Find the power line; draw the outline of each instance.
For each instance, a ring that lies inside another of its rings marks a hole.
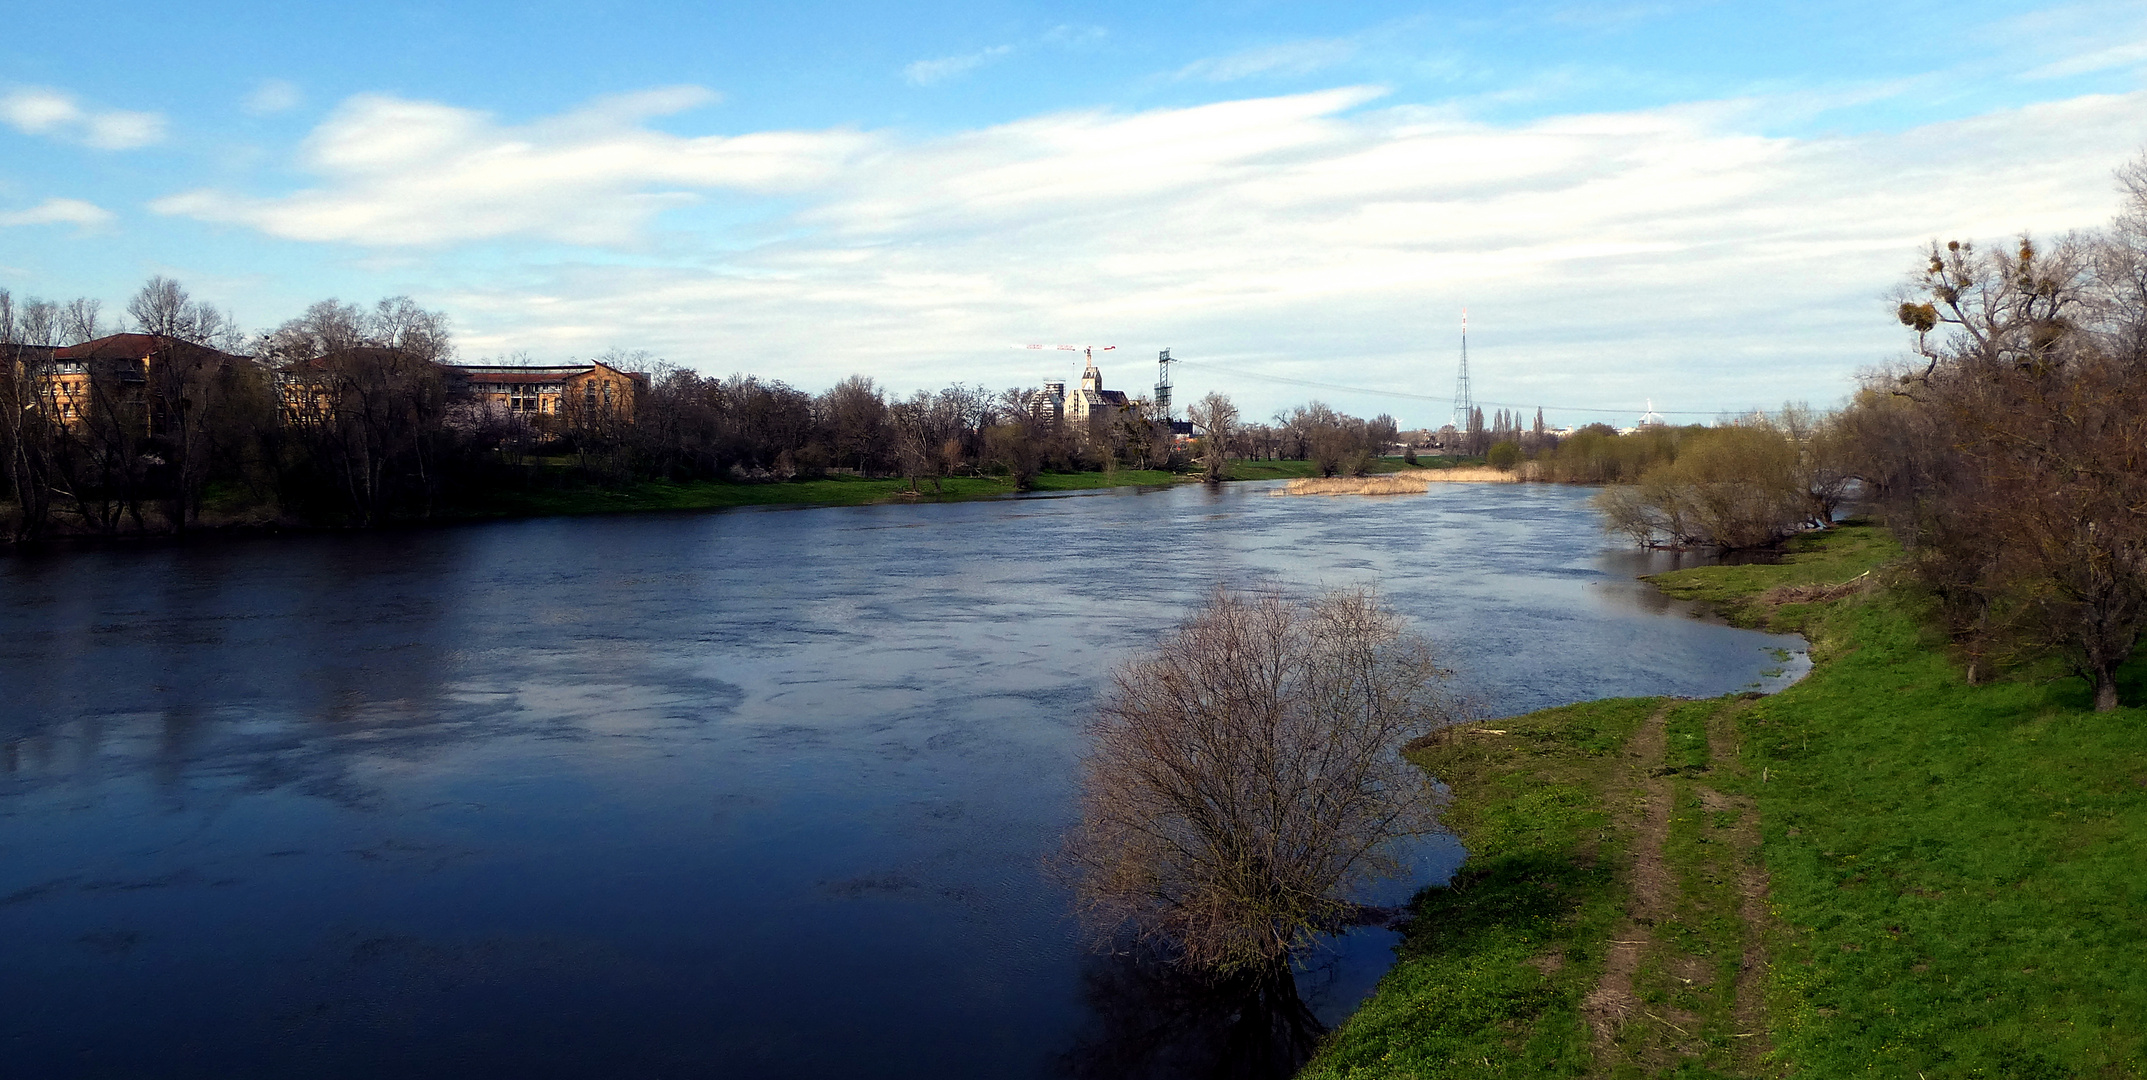
[[[1317,389],[1385,397],[1450,404],[1453,399],[1393,390],[1381,390],[1253,372],[1202,361],[1174,359],[1173,363],[1188,364],[1225,374]],[[1540,403],[1516,403],[1478,400],[1473,405],[1521,409],[1540,408],[1565,412],[1596,413],[1615,413],[1633,411],[1627,406],[1614,407],[1557,405]],[[1657,414],[1707,416],[1738,415],[1752,410],[1656,410]]]

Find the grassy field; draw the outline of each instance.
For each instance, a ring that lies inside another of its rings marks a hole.
[[[1305,1072],[1312,1077],[1558,1076],[2044,1078],[2142,1076],[2147,1033],[2147,710],[2092,714],[2082,681],[2034,676],[1969,688],[1912,594],[1874,584],[1895,549],[1879,530],[1854,525],[1800,540],[1783,564],[1701,568],[1661,576],[1666,592],[1715,602],[1743,624],[1802,629],[1813,642],[1814,672],[1774,698],[1634,699],[1590,703],[1451,730],[1411,753],[1454,791],[1448,817],[1472,853],[1453,887],[1426,891],[1396,968]],[[2123,680],[2128,701],[2140,699],[2145,665],[2135,660]]]
[[[480,509],[480,513],[507,516],[617,512],[641,510],[691,510],[774,505],[855,505],[918,501],[944,501],[1008,495],[1015,490],[1009,480],[987,477],[953,477],[921,483],[919,492],[912,493],[907,480],[835,476],[822,479],[776,482],[650,481],[619,488],[558,488],[494,493]],[[1183,479],[1171,472],[1122,470],[1109,473],[1040,474],[1033,488],[1037,491],[1069,491],[1119,486],[1168,485]]]

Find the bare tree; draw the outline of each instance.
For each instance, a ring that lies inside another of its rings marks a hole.
[[[1063,437],[1059,426],[1050,416],[1039,416],[1029,403],[1038,392],[1035,388],[1017,388],[1005,390],[999,397],[996,423],[984,432],[984,454],[992,466],[1005,471],[1017,491],[1030,490],[1050,455],[1052,444]]]
[[[1439,801],[1423,772],[1400,757],[1401,745],[1453,716],[1430,646],[1367,591],[1332,592],[1305,603],[1271,593],[1246,597],[1220,589],[1154,651],[1116,670],[1113,692],[1087,729],[1093,746],[1083,763],[1080,819],[1064,845],[1063,866],[1073,874],[1080,912],[1107,942],[1128,928],[1145,941],[1164,943],[1185,966],[1218,974],[1287,978],[1289,957],[1357,914],[1350,895],[1361,883],[1401,872],[1400,844],[1433,828]]]
[[[1892,524],[1911,549],[1912,565],[1945,603],[1952,628],[1968,648],[1972,679],[1982,658],[2007,647],[2041,644],[2054,647],[2092,687],[2095,709],[2119,705],[2116,672],[2147,631],[2147,455],[2147,280],[2136,254],[2147,247],[2147,158],[2122,174],[2131,200],[2108,234],[2064,237],[2045,245],[2024,238],[2011,250],[1981,251],[1964,242],[1935,246],[1896,308],[1900,321],[1915,333],[1919,367],[1879,380],[1905,407],[1862,410],[1860,446],[1901,447],[1911,460],[1871,462]],[[1900,435],[1882,436],[1886,420]]]
[[[1202,438],[1203,483],[1220,484],[1227,476],[1227,455],[1239,423],[1239,411],[1226,395],[1212,391],[1199,401],[1188,406],[1188,417]]]
[[[835,461],[845,466],[867,474],[884,458],[890,441],[888,407],[881,391],[866,376],[850,376],[821,395],[818,403],[823,425],[828,429]]]

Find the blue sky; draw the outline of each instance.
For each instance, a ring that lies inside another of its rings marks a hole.
[[[1113,344],[1112,385],[1145,386],[1158,347],[1185,358],[1178,392],[1230,391],[1255,416],[1314,395],[1354,412],[1436,423],[1453,388],[1455,322],[1468,306],[1477,398],[1548,407],[1554,423],[1634,415],[1646,401],[1685,416],[1844,396],[1856,371],[1899,355],[1884,300],[1927,240],[2095,227],[2115,209],[2111,170],[2147,146],[2147,4],[1611,3],[1586,4],[669,4],[77,5],[16,14],[0,50],[0,285],[20,296],[100,296],[115,310],[146,276],[164,272],[261,329],[320,299],[406,294],[452,315],[466,359],[521,352],[546,361],[626,347],[709,372],[753,371],[817,390],[856,370],[900,391],[959,380],[1003,388],[1063,373],[1012,342]]]

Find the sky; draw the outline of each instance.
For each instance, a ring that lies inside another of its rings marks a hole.
[[[0,41],[0,286],[20,297],[99,297],[115,313],[146,278],[166,274],[252,328],[269,329],[318,300],[406,296],[451,316],[463,361],[518,355],[553,363],[623,348],[715,375],[746,371],[816,392],[855,372],[899,393],[960,381],[997,389],[1074,375],[1078,354],[1012,345],[1094,345],[1108,386],[1145,392],[1163,347],[1175,355],[1178,401],[1222,390],[1252,419],[1310,399],[1418,427],[1449,418],[1465,308],[1474,399],[1491,407],[1544,408],[1549,423],[1633,422],[1648,405],[1678,421],[1846,398],[1858,374],[1903,354],[1889,299],[1933,240],[1992,242],[2101,226],[2117,208],[2113,169],[2147,150],[2147,3],[1807,2],[1521,3],[692,3],[90,3],[18,10]]]

